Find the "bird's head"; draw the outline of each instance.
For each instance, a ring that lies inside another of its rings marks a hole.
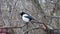
[[[21,16],[27,13],[24,12],[21,12],[20,14]]]

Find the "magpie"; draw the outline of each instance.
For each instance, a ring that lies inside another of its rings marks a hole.
[[[34,20],[34,18],[28,14],[24,12],[21,12],[20,14],[22,18],[23,21],[28,22],[32,20]]]

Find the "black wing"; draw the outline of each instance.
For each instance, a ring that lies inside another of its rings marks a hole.
[[[32,16],[24,16],[27,18],[31,20],[35,20],[34,19]]]

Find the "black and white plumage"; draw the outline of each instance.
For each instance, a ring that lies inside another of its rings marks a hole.
[[[28,22],[32,20],[34,20],[34,18],[28,14],[24,12],[21,12],[20,14],[22,18],[23,21]]]

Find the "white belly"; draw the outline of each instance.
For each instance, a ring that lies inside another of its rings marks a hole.
[[[29,22],[29,19],[24,17],[22,17],[23,21],[28,22]]]

